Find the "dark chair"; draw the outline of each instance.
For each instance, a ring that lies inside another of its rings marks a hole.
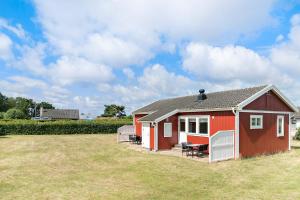
[[[196,151],[196,153],[198,157],[202,157],[204,154],[208,154],[208,144],[203,145],[199,146],[198,151]]]
[[[132,145],[135,141],[136,139],[136,136],[134,135],[129,135],[129,141]]]
[[[183,142],[181,143],[182,147],[182,154],[183,156],[183,152],[184,154],[185,152],[187,157],[190,152],[191,152],[192,148],[186,145],[191,144],[190,142]]]
[[[183,142],[181,143],[182,151],[182,155],[183,157],[183,153],[187,153],[189,148],[188,149],[187,142]]]
[[[142,143],[142,139],[141,136],[136,136],[135,143],[136,141],[136,144],[140,145]]]

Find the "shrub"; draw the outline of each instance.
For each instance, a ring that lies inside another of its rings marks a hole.
[[[5,113],[6,112],[0,112],[0,119],[4,119]]]
[[[22,120],[2,120],[0,123],[0,133],[10,135],[8,134],[19,135],[49,135],[72,134],[99,134],[112,133],[116,133],[118,128],[124,125],[132,124],[131,122],[123,120],[106,120],[84,121],[44,121]]]
[[[25,119],[26,117],[25,113],[22,111],[18,109],[13,108],[11,109],[10,109],[5,113],[4,118],[7,119]]]
[[[294,137],[295,138],[293,139],[300,140],[300,128],[298,129],[297,130],[297,131]]]

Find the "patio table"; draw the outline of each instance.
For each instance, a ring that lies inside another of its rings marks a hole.
[[[197,151],[203,146],[208,145],[206,144],[187,144],[186,146],[189,148],[191,148],[192,156],[193,158],[195,147]]]

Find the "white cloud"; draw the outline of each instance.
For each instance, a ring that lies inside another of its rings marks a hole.
[[[11,58],[12,56],[12,42],[11,40],[7,35],[3,34],[0,32],[0,59],[5,60],[7,60]]]
[[[50,67],[49,74],[53,81],[60,84],[64,85],[68,85],[77,82],[93,82],[95,83],[109,81],[113,79],[113,75],[111,70],[107,66],[90,62],[84,58],[72,57],[61,57],[57,62]]]
[[[271,83],[280,87],[291,99],[300,104],[298,97],[300,94],[299,90],[300,84],[299,80],[300,72],[300,15],[298,14],[291,18],[291,29],[286,40],[282,40],[270,48],[269,54],[263,56],[250,49],[239,46],[231,46],[220,47],[199,43],[189,43],[182,53],[183,57],[183,68],[191,74],[195,75],[200,80],[205,80],[216,85],[222,85],[226,88],[230,88],[234,85],[239,87],[250,86],[260,84]]]
[[[217,43],[222,43],[231,41],[235,41],[240,38],[256,32],[276,21],[271,16],[272,7],[275,0],[269,0],[261,1],[257,0],[251,1],[229,0],[214,0],[208,2],[204,0],[168,0],[164,1],[156,0],[139,0],[95,1],[91,0],[85,1],[60,1],[56,0],[50,1],[35,0],[39,20],[50,43],[54,47],[57,52],[63,56],[82,56],[105,65],[114,66],[126,66],[134,64],[140,64],[151,58],[156,52],[161,51],[174,52],[174,45],[187,40]],[[64,8],[68,8],[67,13]]]
[[[43,76],[47,75],[47,69],[44,63],[44,58],[45,60],[46,55],[45,51],[46,45],[42,43],[38,43],[32,47],[27,45],[17,47],[21,55],[12,60],[8,63],[9,66],[17,68],[24,71],[28,71],[36,75],[43,75]]]
[[[43,81],[36,79],[29,78],[24,76],[13,76],[9,77],[5,80],[1,79],[0,84],[1,92],[9,96],[17,97],[15,96],[23,96],[27,97],[32,98],[32,95],[31,95],[34,91],[41,90],[46,90],[47,88],[47,84]]]
[[[184,59],[183,64],[183,68],[193,74],[197,75],[201,80],[208,79],[212,79],[219,82],[228,81],[234,79],[238,79],[246,81],[250,81],[259,80],[267,77],[267,75],[274,75],[274,70],[270,67],[270,63],[268,59],[261,56],[251,50],[241,46],[236,46],[214,47],[209,45],[196,43],[190,43],[186,48],[183,55]]]
[[[11,25],[7,22],[8,21],[2,18],[0,18],[0,29],[4,29],[8,30],[13,33],[20,38],[23,39],[25,38],[26,34],[21,24],[17,24],[14,26]]]
[[[125,74],[128,79],[133,79],[135,76],[135,74],[133,70],[129,68],[125,68],[122,70],[124,74]]]

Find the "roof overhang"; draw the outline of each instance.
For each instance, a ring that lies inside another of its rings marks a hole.
[[[230,108],[222,108],[206,109],[176,109],[170,112],[169,112],[162,116],[152,121],[143,121],[143,117],[138,120],[139,121],[143,123],[143,122],[147,123],[145,122],[153,122],[157,123],[161,121],[178,113],[187,112],[207,112],[224,111],[230,111],[234,108],[232,107],[228,107]]]
[[[279,90],[276,86],[272,85],[269,85],[264,88],[250,97],[239,104],[238,104],[236,108],[237,110],[241,110],[246,106],[261,96],[267,92],[272,90],[279,98],[283,101],[295,112],[299,112],[298,108]]]

